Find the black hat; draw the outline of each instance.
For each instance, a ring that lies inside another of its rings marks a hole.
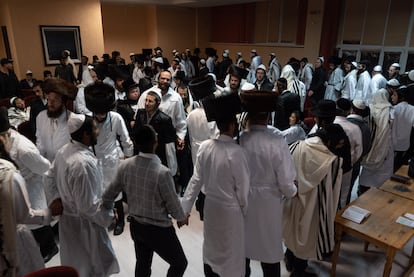
[[[123,89],[126,93],[127,92],[130,90],[139,86],[132,78],[129,78],[122,83]]]
[[[339,58],[336,56],[331,56],[329,59],[329,63],[332,64],[334,64],[336,66],[340,64],[341,62],[340,58]]]
[[[8,111],[6,107],[2,106],[1,108],[0,106],[0,133],[2,133],[9,130],[10,129],[10,125],[8,115]]]
[[[263,90],[259,91],[260,90],[247,90],[249,91],[242,90],[240,94],[241,101],[242,107],[248,112],[271,112],[277,110],[278,102],[278,95],[276,92]]]
[[[96,83],[85,87],[84,91],[86,107],[92,112],[96,114],[97,113],[106,113],[110,111],[114,108],[115,104],[115,91],[113,87],[107,84],[103,83]]]
[[[53,93],[51,92],[56,93],[73,100],[76,98],[77,92],[77,87],[73,85],[73,84],[62,79],[52,78],[46,80],[43,84],[43,92],[46,94]]]
[[[247,76],[249,72],[246,70],[242,68],[235,65],[231,65],[229,68],[229,74],[233,76],[236,76],[239,80],[246,79]]]
[[[13,63],[13,60],[11,59],[6,58],[2,58],[0,61],[0,63],[2,66],[6,64]]]
[[[103,54],[101,58],[106,59],[110,59],[110,55],[106,53],[104,54]]]
[[[110,76],[112,80],[120,79],[124,79],[125,80],[129,78],[130,74],[128,65],[118,65],[120,66],[114,65],[109,65],[108,69],[109,75]]]
[[[311,111],[314,116],[321,117],[335,117],[336,115],[336,105],[334,101],[325,99],[321,99],[317,104]]]
[[[214,121],[218,121],[228,119],[232,117],[241,112],[241,105],[240,98],[237,93],[231,93],[215,97],[214,94],[204,98],[202,101],[208,122]]]
[[[197,101],[206,97],[210,95],[216,91],[217,90],[215,82],[212,76],[210,75],[205,75],[205,76],[193,79],[189,84],[189,88],[192,94],[194,100]]]
[[[337,115],[342,115],[346,112],[350,111],[352,107],[352,104],[350,100],[345,98],[340,98],[336,101],[337,109]]]
[[[174,79],[177,79],[184,80],[185,76],[185,72],[183,71],[177,71],[174,77]]]

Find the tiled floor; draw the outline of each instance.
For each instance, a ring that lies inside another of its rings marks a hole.
[[[383,250],[370,245],[368,253],[363,251],[364,243],[355,238],[345,235],[341,244],[340,255],[338,260],[337,273],[337,277],[374,277],[381,276],[385,262],[385,255]],[[190,225],[176,230],[182,244],[188,260],[189,264],[184,276],[189,277],[203,276],[202,253],[202,226],[197,213],[193,211],[190,218]],[[134,276],[135,258],[135,254],[133,245],[129,231],[129,226],[126,226],[124,233],[120,236],[113,236],[111,233],[111,239],[119,261],[121,272],[114,276]],[[396,259],[392,266],[391,277],[403,276],[405,266],[407,266],[410,253],[413,246],[414,240],[411,240],[402,251],[397,252]],[[330,261],[310,262],[311,270],[322,277],[328,277],[331,266]],[[169,265],[167,264],[155,254],[152,269],[152,276],[157,277],[165,276]],[[257,277],[262,276],[261,268],[259,263],[252,261],[252,277]],[[59,255],[56,255],[46,266],[60,265]],[[282,261],[281,269],[282,277],[286,277],[290,274],[286,271],[285,266]],[[414,277],[414,272],[409,276]]]

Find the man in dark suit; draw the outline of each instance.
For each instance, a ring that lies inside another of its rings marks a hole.
[[[259,90],[267,90],[271,91],[273,89],[273,85],[269,80],[266,75],[266,67],[262,64],[260,64],[256,70],[255,74],[256,80],[254,84],[256,89]]]
[[[43,83],[42,81],[37,81],[33,86],[33,92],[35,93],[36,97],[30,104],[30,118],[29,120],[31,124],[32,129],[35,134],[36,131],[36,118],[39,113],[47,108],[47,99],[45,94],[42,89]]]
[[[155,92],[151,91],[146,95],[145,105],[145,109],[139,109],[136,115],[134,129],[137,130],[142,126],[148,124],[152,126],[157,133],[158,137],[158,145],[156,149],[155,153],[160,159],[163,165],[167,166],[167,160],[165,146],[167,143],[176,142],[176,132],[174,127],[172,123],[171,117],[159,110],[158,108],[161,102],[161,96]]]
[[[280,110],[276,112],[276,116],[275,125],[278,129],[283,130],[289,128],[289,118],[292,112],[296,111],[300,111],[300,97],[298,94],[290,92],[287,88],[287,80],[284,78],[279,78],[277,81],[277,87],[280,97]]]

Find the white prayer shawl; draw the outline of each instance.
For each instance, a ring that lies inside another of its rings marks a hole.
[[[313,65],[310,63],[308,63],[300,70],[299,75],[299,80],[305,84],[306,90],[307,92],[310,88],[310,85],[312,81],[313,75],[313,70],[314,72]]]
[[[321,259],[321,254],[331,252],[334,246],[334,221],[338,205],[342,175],[342,160],[330,152],[318,137],[312,137],[305,140],[292,144],[290,148],[297,173],[298,191],[297,197],[285,200],[283,214],[283,236],[285,241],[285,245],[298,257],[304,259]]]
[[[343,98],[350,99],[354,99],[356,94],[356,90],[357,78],[356,79],[357,70],[355,69],[356,70],[352,70],[349,72],[347,74],[344,78],[343,83],[341,90],[341,97]]]
[[[370,83],[370,87],[371,99],[373,94],[378,91],[378,90],[383,88],[386,89],[387,81],[384,76],[380,73],[378,73],[373,75]]]
[[[220,135],[218,139],[211,139],[203,142],[199,149],[193,175],[182,199],[182,206],[185,213],[189,213],[197,196],[203,185],[205,186],[204,227],[203,258],[203,262],[211,266],[214,272],[224,277],[240,277],[245,275],[245,247],[244,216],[247,212],[247,208],[250,178],[250,172],[246,156],[243,149],[230,137],[225,135]]]
[[[269,66],[269,69],[267,75],[269,80],[273,83],[279,79],[280,78],[281,68],[281,67],[276,57],[274,57],[271,62]]]
[[[285,65],[282,70],[280,77],[283,78],[287,79],[287,90],[298,95],[300,95],[299,96],[301,100],[301,111],[305,110],[304,109],[304,105],[306,96],[306,88],[305,84],[298,79],[294,70],[291,65]]]
[[[414,125],[414,106],[410,105],[407,101],[403,101],[394,106],[392,113],[393,117],[393,127],[391,131],[392,135],[393,147],[394,151],[406,151],[410,146],[410,136],[411,130]]]

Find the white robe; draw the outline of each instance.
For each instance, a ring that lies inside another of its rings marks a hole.
[[[267,263],[275,263],[279,262],[283,259],[282,234],[281,230],[282,222],[282,196],[291,197],[295,195],[297,190],[294,184],[296,173],[291,155],[287,144],[279,130],[270,126],[251,125],[247,131],[243,132],[240,138],[240,144],[245,150],[247,156],[251,174],[250,179],[250,186],[248,202],[249,204],[245,221],[246,239],[246,257],[250,259],[256,260]]]
[[[25,180],[32,209],[47,209],[47,202],[43,182],[43,176],[48,170],[50,166],[50,162],[45,158],[41,156],[39,151],[33,143],[28,139],[14,130],[11,130],[10,143],[11,148],[10,151],[10,156],[18,166],[21,174]]]
[[[370,90],[371,96],[380,89],[382,88],[386,89],[387,81],[384,76],[380,73],[378,73],[373,75],[370,84]]]
[[[203,107],[200,107],[193,110],[188,114],[187,120],[187,125],[189,134],[189,138],[191,146],[191,152],[193,164],[195,164],[198,150],[202,142],[208,139],[218,138],[219,134],[219,130],[217,128],[215,121],[211,122],[208,122],[205,112]]]
[[[393,147],[394,151],[407,151],[410,145],[410,136],[411,130],[414,125],[414,106],[410,105],[405,101],[403,101],[394,106],[392,113],[393,121],[392,135]]]
[[[99,128],[99,134],[97,139],[97,143],[95,146],[96,158],[101,161],[104,179],[104,189],[108,186],[116,175],[118,169],[120,158],[127,157],[131,157],[133,154],[133,144],[131,140],[125,123],[121,115],[116,112],[110,111],[107,115],[105,121],[101,123],[97,123],[97,127]],[[120,147],[121,144],[122,150]]]
[[[304,130],[300,125],[301,124],[296,124],[294,125],[289,127],[288,129],[281,131],[284,138],[289,145],[299,140],[303,140],[306,138],[306,134]]]
[[[182,199],[182,206],[185,213],[189,213],[195,200],[203,185],[205,185],[204,228],[203,262],[211,266],[213,271],[221,276],[232,277],[240,277],[245,275],[245,250],[244,217],[247,211],[247,205],[249,188],[250,172],[246,156],[243,149],[230,137],[222,135],[217,139],[211,139],[202,143],[198,152],[193,175]]]
[[[371,78],[369,73],[366,70],[360,74],[357,78],[357,82],[355,91],[355,95],[351,95],[351,100],[363,100],[367,106],[370,104],[371,97],[370,92],[370,86]]]
[[[343,98],[350,99],[354,99],[355,97],[356,91],[356,87],[357,81],[356,76],[357,70],[350,70],[352,71],[348,72],[344,78],[341,90],[341,97]]]
[[[335,101],[340,97],[339,93],[341,89],[343,81],[343,72],[341,68],[340,67],[336,67],[330,75],[327,83],[327,87],[326,87],[324,99],[327,99]]]
[[[112,222],[114,215],[112,210],[106,210],[101,204],[103,185],[102,171],[97,160],[88,147],[78,142],[74,141],[67,144],[56,154],[56,158],[48,173],[47,184],[50,189],[57,190],[59,196],[62,200],[64,210],[59,222],[59,231],[61,264],[74,267],[78,272],[80,277],[107,276],[119,272],[119,266],[106,229]]]

